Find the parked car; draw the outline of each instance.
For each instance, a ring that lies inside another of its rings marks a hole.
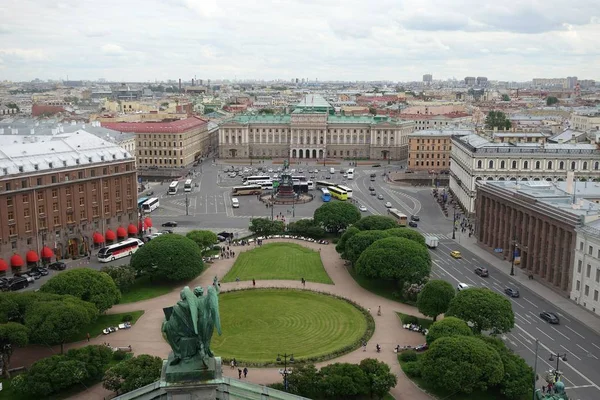
[[[326,175],[326,177],[324,177],[328,180],[331,179],[331,175]]]
[[[519,291],[515,288],[512,288],[508,287],[504,289],[504,292],[511,297],[516,298],[518,298],[520,294],[519,295]]]
[[[359,208],[360,211],[362,212],[366,212],[367,210],[367,209],[364,205],[360,205]]]
[[[379,200],[383,200],[384,198],[385,197],[381,194],[379,194],[378,197]]]
[[[21,277],[14,277],[8,284],[8,288],[7,286],[6,290],[13,291],[19,290],[28,287],[30,282],[25,278]]]
[[[32,276],[26,273],[19,273],[14,275],[17,277],[18,277],[26,279],[28,283],[33,283],[35,282],[35,278]]]
[[[451,251],[450,253],[451,257],[456,258],[454,259],[458,259],[462,258],[461,252],[459,251]]]
[[[173,230],[169,229],[164,229],[166,230],[161,230],[160,233],[166,234],[170,234],[174,233]]]
[[[552,312],[548,312],[544,311],[539,314],[542,319],[547,322],[551,324],[559,324],[559,318],[556,314]]]
[[[165,227],[177,227],[178,223],[174,221],[168,221],[164,223],[160,226]]]
[[[412,215],[411,218],[412,221],[420,221],[420,217],[417,215]]]
[[[381,165],[379,164],[374,164],[373,167],[381,167]]]
[[[475,271],[475,273],[481,277],[487,277],[489,276],[489,272],[486,268],[482,267],[476,267],[474,271]]]
[[[42,275],[37,271],[32,269],[33,270],[29,270],[25,273],[27,273],[27,275],[32,276],[35,280],[40,279]]]
[[[408,225],[411,227],[417,228],[418,226],[417,222],[410,220],[412,221],[409,221]]]
[[[37,272],[41,275],[43,276],[47,276],[49,274],[49,270],[47,268],[43,267],[35,267],[31,270],[33,270]]]
[[[458,283],[457,288],[458,291],[466,290],[467,289],[471,287],[471,286],[465,283]]]
[[[58,262],[58,261],[48,265],[48,267],[49,269],[61,271],[66,269],[67,267],[67,265],[63,262]]]

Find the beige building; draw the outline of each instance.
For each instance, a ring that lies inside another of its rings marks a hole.
[[[588,114],[579,114],[573,113],[570,120],[572,128],[579,131],[588,132],[596,131],[600,132],[600,113]]]
[[[416,131],[408,136],[409,145],[408,156],[408,169],[417,171],[422,170],[441,172],[450,168],[450,158],[452,146],[452,137],[469,134],[472,131],[448,130],[427,130],[423,131]]]
[[[348,116],[334,115],[332,106],[320,95],[309,95],[297,105],[291,114],[281,115],[253,115],[243,114],[221,124],[219,131],[219,154],[221,158],[278,157],[321,159],[325,157],[335,158],[384,159],[398,160],[408,158],[408,136],[414,129],[414,122],[396,119],[385,116]]]

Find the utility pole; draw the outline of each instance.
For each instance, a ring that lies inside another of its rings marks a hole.
[[[515,259],[517,252],[517,242],[516,237],[513,237],[513,246],[512,253],[511,266],[510,275],[513,276],[515,275],[514,266]]]
[[[186,216],[190,215],[189,214],[189,201],[188,196],[186,193],[186,198],[185,202],[186,208]]]

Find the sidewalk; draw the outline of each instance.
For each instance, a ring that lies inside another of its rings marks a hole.
[[[600,318],[587,310],[581,307],[574,302],[535,280],[530,280],[525,272],[515,265],[515,276],[512,277],[518,284],[531,290],[539,296],[549,301],[566,315],[577,320],[591,329],[600,335]],[[475,236],[469,238],[467,234],[462,234],[457,230],[457,244],[460,236],[460,245],[500,270],[506,275],[510,275],[511,264],[507,261],[502,260],[487,251],[477,244]]]

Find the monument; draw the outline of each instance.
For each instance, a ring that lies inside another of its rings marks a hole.
[[[284,160],[284,167],[282,172],[280,178],[278,189],[276,194],[276,198],[281,199],[286,199],[294,198],[295,194],[293,186],[293,182],[291,174],[289,172],[289,164],[288,160]]]
[[[570,400],[566,393],[565,385],[562,381],[558,381],[554,383],[554,393],[543,393],[539,388],[535,392],[535,399],[540,400]]]

